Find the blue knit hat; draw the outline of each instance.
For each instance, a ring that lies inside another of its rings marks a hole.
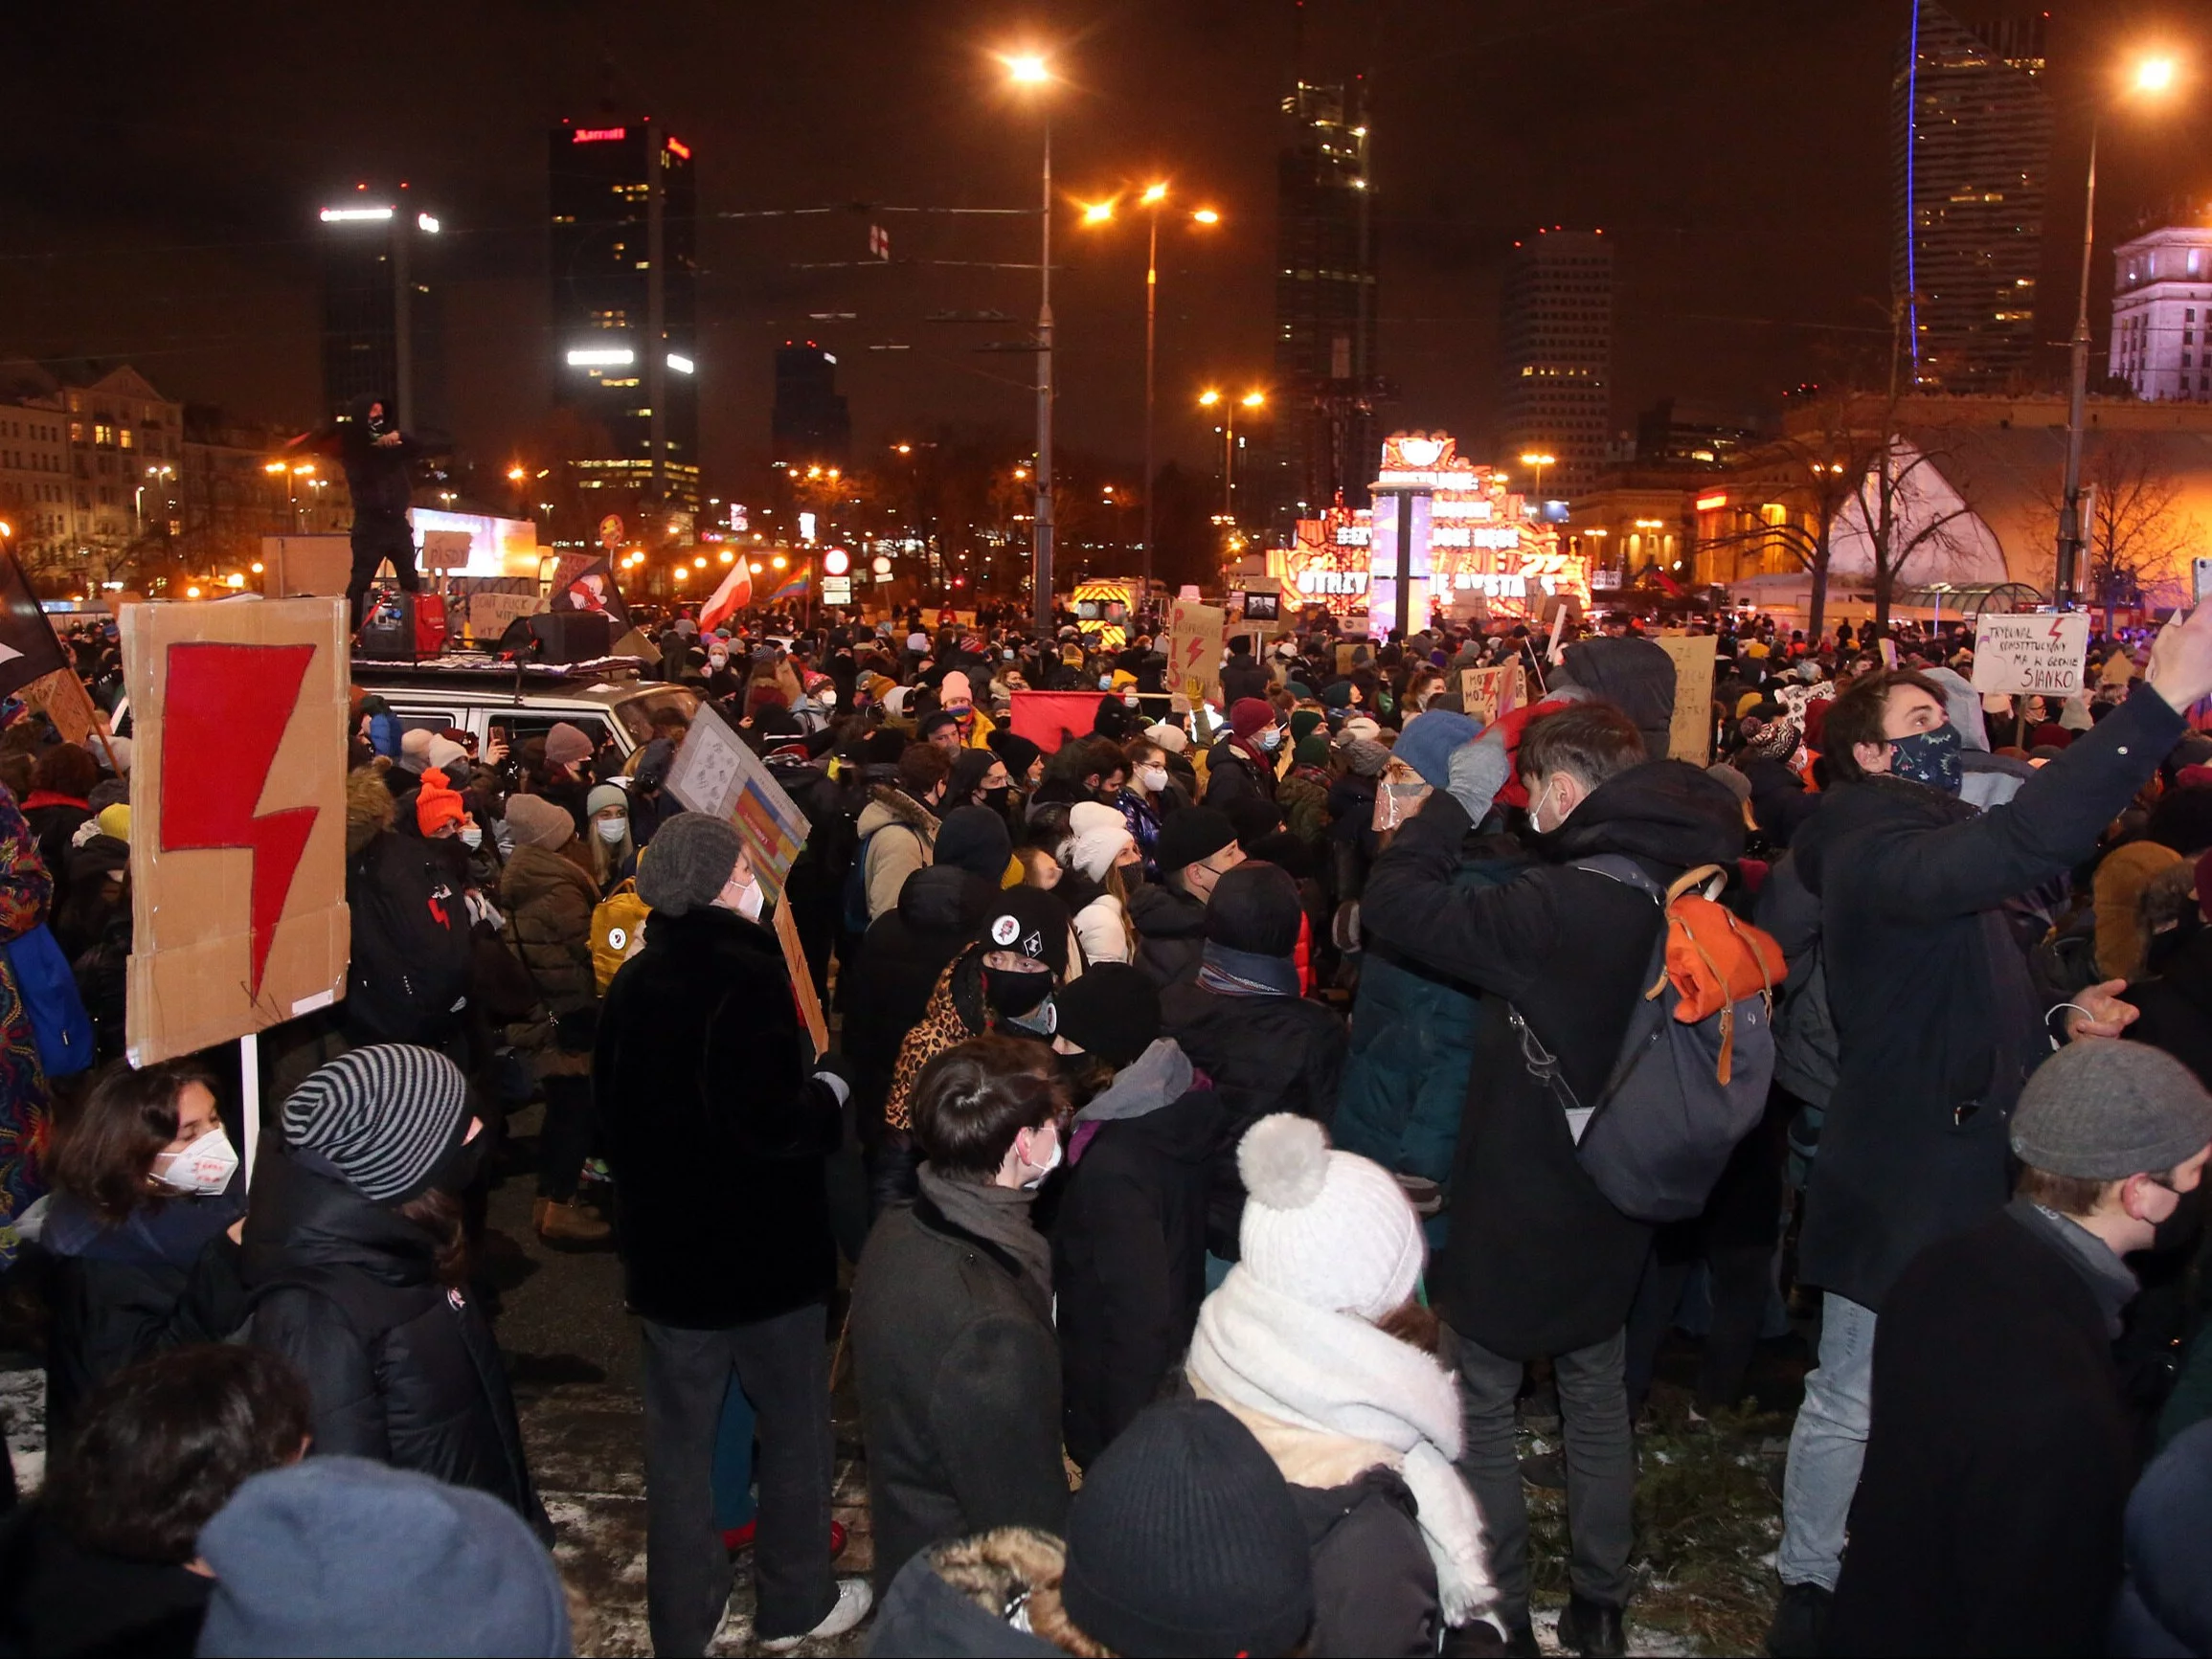
[[[214,1576],[196,1651],[220,1656],[341,1653],[566,1656],[573,1650],[565,1593],[554,1563],[521,1516],[496,1497],[364,1459],[318,1455],[250,1478],[201,1532],[197,1548]]]
[[[1480,723],[1464,714],[1433,707],[1407,721],[1393,749],[1393,756],[1409,764],[1431,786],[1441,789],[1447,786],[1451,754],[1478,736],[1483,729]]]

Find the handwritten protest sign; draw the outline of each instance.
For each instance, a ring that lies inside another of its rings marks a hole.
[[[1460,671],[1460,692],[1464,713],[1486,726],[1522,706],[1525,701],[1524,672],[1519,661],[1484,668],[1464,669]]]
[[[1675,698],[1669,738],[1668,757],[1703,766],[1710,764],[1713,730],[1712,705],[1717,639],[1709,635],[1663,636],[1656,641],[1673,661],[1676,677]]]
[[[1972,684],[1975,690],[1987,693],[2077,695],[2083,690],[2090,614],[2085,611],[1982,617],[1977,621]]]
[[[1203,698],[1218,705],[1221,697],[1218,676],[1224,651],[1226,611],[1181,599],[1170,604],[1168,615],[1168,683],[1195,703]]]

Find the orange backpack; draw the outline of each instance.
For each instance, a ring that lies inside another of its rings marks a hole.
[[[1740,919],[1703,889],[1726,876],[1720,866],[1708,864],[1686,871],[1666,888],[1662,904],[1667,926],[1664,974],[1644,993],[1647,999],[1657,998],[1670,983],[1678,996],[1672,1018],[1688,1025],[1720,1015],[1721,1044],[1716,1081],[1726,1086],[1732,1078],[1735,1003],[1757,995],[1770,1000],[1789,972],[1781,947],[1768,932]]]

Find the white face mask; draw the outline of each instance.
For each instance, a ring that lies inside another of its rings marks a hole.
[[[1271,727],[1263,729],[1255,735],[1253,740],[1257,746],[1265,751],[1272,752],[1278,748],[1281,740],[1281,730]]]
[[[1097,686],[1099,690],[1104,691],[1110,690],[1112,685],[1112,675],[1100,675],[1097,680]]]
[[[1042,1166],[1027,1163],[1027,1159],[1020,1160],[1036,1172],[1022,1183],[1024,1190],[1036,1190],[1064,1160],[1064,1149],[1059,1134],[1055,1132],[1053,1148],[1049,1160]]]
[[[1148,793],[1159,794],[1168,786],[1168,774],[1163,766],[1142,766],[1138,769],[1137,774],[1140,784]]]
[[[218,1126],[179,1152],[159,1154],[153,1161],[152,1177],[174,1191],[200,1196],[219,1196],[227,1187],[240,1161],[224,1130]]]
[[[458,839],[470,850],[474,851],[481,847],[485,834],[481,827],[472,823],[463,823],[457,832]]]
[[[729,660],[727,654],[718,652],[709,653],[708,661],[710,667],[712,671],[719,672],[727,667]]]
[[[619,844],[628,834],[627,818],[622,818],[596,819],[597,831],[601,841],[610,845]]]
[[[735,911],[749,920],[757,920],[764,908],[764,895],[757,880],[748,882],[739,888],[734,907]]]

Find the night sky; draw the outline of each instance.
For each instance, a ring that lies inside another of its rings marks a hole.
[[[1401,390],[1383,425],[1487,431],[1500,271],[1510,242],[1541,223],[1601,227],[1619,239],[1615,426],[1662,394],[1760,413],[1786,388],[1885,333],[1889,197],[1885,99],[1906,0],[1312,0],[1301,26],[1291,0],[1131,0],[1061,4],[395,3],[366,6],[34,7],[11,18],[9,164],[0,172],[0,353],[124,355],[167,392],[253,418],[306,424],[318,412],[314,212],[326,194],[399,181],[446,225],[452,426],[469,454],[497,464],[547,409],[544,130],[563,117],[647,113],[695,147],[702,207],[701,393],[709,488],[742,497],[766,460],[771,347],[812,336],[840,353],[861,460],[938,421],[1028,425],[1027,358],[973,348],[1021,335],[1035,308],[1035,273],[913,265],[904,259],[1034,260],[1034,220],[891,218],[891,267],[803,271],[801,263],[865,258],[869,215],[715,219],[722,213],[866,200],[911,206],[1029,206],[1037,194],[1038,116],[1007,92],[991,52],[1029,44],[1055,52],[1054,168],[1065,196],[1095,196],[1159,175],[1225,215],[1217,231],[1163,233],[1160,377],[1162,451],[1206,466],[1210,443],[1190,401],[1203,384],[1264,385],[1270,361],[1274,160],[1288,80],[1367,77],[1371,89],[1384,371]],[[2190,81],[2168,111],[2107,123],[2100,239],[2174,202],[2212,203],[2212,7],[2058,0],[2051,48],[2061,128],[2045,242],[2043,339],[2069,332],[2088,114],[2095,80],[2137,41],[2163,40],[2193,61]],[[1059,219],[1060,441],[1119,460],[1140,453],[1142,232],[1085,233]],[[1008,310],[1022,325],[933,324],[931,310]]]

